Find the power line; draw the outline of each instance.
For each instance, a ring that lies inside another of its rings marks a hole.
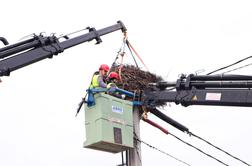
[[[139,142],[144,144],[151,148],[152,148],[170,157],[186,165],[191,166],[191,165],[173,156],[169,154],[168,153],[161,150],[145,142],[141,140],[136,137],[134,137],[136,141],[137,140]]]
[[[178,129],[184,132],[185,132],[191,136],[193,136],[203,141],[217,149],[223,152],[233,158],[249,166],[251,166],[251,165],[244,161],[239,158],[232,155],[228,152],[222,149],[221,148],[214,145],[208,141],[193,133],[189,131],[189,129],[181,124],[177,122],[176,123],[178,125],[174,125],[175,123],[174,123],[175,121],[167,116],[165,115],[156,108],[155,107],[155,111],[151,111],[153,114],[157,116],[157,114],[159,118],[165,121],[173,126]],[[159,129],[165,133],[165,134],[169,134],[169,132],[154,122],[153,122],[148,119],[143,119],[143,121],[144,121]],[[164,118],[165,116],[165,120]]]
[[[181,139],[175,135],[169,132],[169,134],[177,139],[182,142],[195,149],[209,157],[215,160],[224,165],[229,166],[229,165],[220,160],[205,152],[200,149],[185,141]]]
[[[214,145],[208,141],[192,133],[188,133],[191,135],[205,142],[210,145],[223,152],[233,158],[240,161],[241,162],[249,166],[252,166],[246,162],[242,160],[237,157],[234,156],[222,149]]]
[[[227,68],[237,64],[250,58],[252,58],[252,56],[248,56],[248,57],[242,59],[236,62],[231,64],[218,69],[208,73],[207,75],[210,75],[216,72]]]
[[[234,69],[221,73],[223,74],[227,73],[238,70],[249,66],[252,65],[252,63],[249,63],[249,64],[242,66],[241,66],[237,68],[234,68]]]
[[[229,165],[225,163],[209,154],[194,146],[189,143],[186,142],[181,139],[173,134],[164,129],[160,126],[154,122],[150,121],[152,120],[145,119],[144,121],[150,124],[155,127],[156,127],[162,131],[166,134],[168,135],[169,134],[171,135],[180,141],[190,146],[204,154],[213,159],[214,159],[219,162],[227,166]],[[189,132],[187,133],[191,134],[193,133]]]

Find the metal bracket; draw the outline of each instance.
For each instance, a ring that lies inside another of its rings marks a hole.
[[[121,24],[122,28],[121,27],[122,32],[126,32],[127,30],[127,29],[123,23],[122,21],[117,21],[117,23]]]
[[[96,44],[100,44],[102,41],[99,34],[95,28],[89,28],[89,32],[93,32],[95,35]]]
[[[62,53],[64,50],[63,46],[62,48],[57,37],[53,35],[54,36],[49,37],[49,39],[51,43],[51,44],[56,50],[54,54],[55,55],[59,54],[57,53]],[[52,45],[55,44],[57,45]]]
[[[193,77],[193,74],[191,74],[187,76],[186,79],[185,86],[185,90],[189,90],[190,88],[191,77]]]

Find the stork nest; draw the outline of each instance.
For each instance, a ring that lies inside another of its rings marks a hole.
[[[151,73],[147,71],[144,71],[135,66],[131,65],[123,65],[121,71],[121,81],[118,82],[117,85],[119,88],[132,92],[139,92],[143,91],[149,87],[149,83],[155,83],[161,81],[163,81],[162,77],[155,74]],[[120,70],[116,67],[115,66],[112,70],[118,73],[119,71]],[[164,106],[167,104],[165,103],[158,103],[158,106]]]
[[[117,86],[128,91],[134,92],[135,91],[140,91],[145,90],[149,85],[147,84],[158,82],[163,80],[161,77],[151,73],[147,71],[144,71],[132,65],[123,65],[121,71],[121,79],[122,79],[118,84]],[[118,74],[118,68],[115,68],[115,70]]]

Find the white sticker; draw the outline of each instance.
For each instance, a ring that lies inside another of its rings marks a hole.
[[[113,106],[112,104],[112,112],[118,113],[121,114],[123,113],[123,108],[117,106]]]
[[[221,100],[221,93],[206,93],[206,98],[204,99],[208,100],[219,101]]]

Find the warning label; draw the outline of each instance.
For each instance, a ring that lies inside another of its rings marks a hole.
[[[221,100],[221,93],[206,93],[206,98],[204,99],[208,100],[219,101]]]

